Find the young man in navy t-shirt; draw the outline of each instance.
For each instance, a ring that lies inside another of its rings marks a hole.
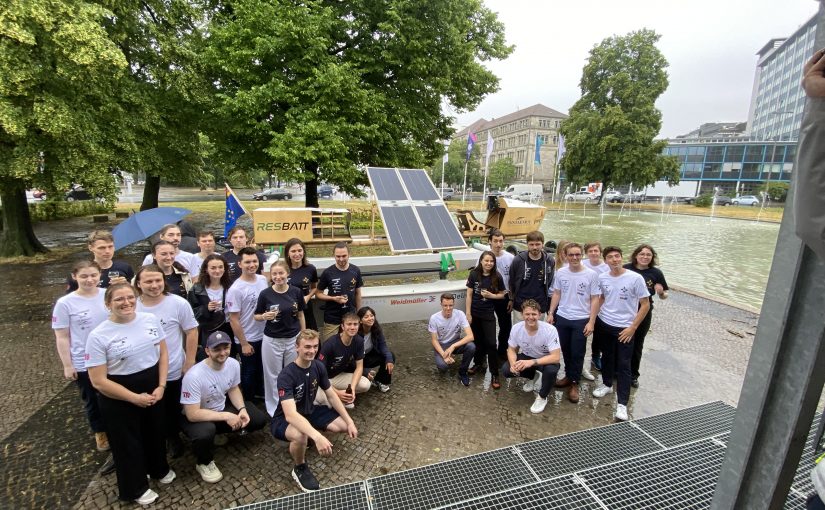
[[[328,267],[320,276],[317,288],[316,298],[324,302],[323,306],[324,312],[324,323],[321,330],[321,340],[324,341],[336,333],[343,317],[348,312],[355,312],[361,308],[361,287],[363,287],[363,280],[359,267],[349,263],[349,248],[345,242],[339,242],[334,247],[335,265]]]

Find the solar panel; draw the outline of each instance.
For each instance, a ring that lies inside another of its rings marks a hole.
[[[420,169],[370,168],[366,170],[377,201],[387,237],[393,252],[453,249],[466,247],[466,243],[426,172]]]
[[[304,494],[300,494],[260,503],[236,507],[235,510],[328,510],[351,509],[365,509],[369,507],[368,499],[365,482],[358,482]]]
[[[594,468],[578,473],[596,497],[608,508],[616,510],[623,509],[674,509],[709,508],[726,450],[710,439],[697,442]]]
[[[430,509],[530,483],[537,481],[513,449],[507,448],[391,474],[368,480],[372,508],[387,510],[394,509]]]
[[[517,446],[528,464],[543,480],[572,472],[663,449],[662,447],[628,422],[617,424],[544,439]]]
[[[443,510],[456,510],[460,509],[475,510],[517,510],[543,509],[554,510],[580,510],[601,508],[598,503],[575,477],[568,475],[493,494],[482,495],[474,499],[443,507]]]
[[[716,401],[686,409],[640,419],[635,421],[640,428],[665,446],[674,446],[692,441],[697,439],[710,437],[730,430],[735,413],[735,408],[721,402]]]

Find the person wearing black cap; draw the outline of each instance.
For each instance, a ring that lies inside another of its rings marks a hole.
[[[181,427],[192,442],[192,448],[197,460],[196,469],[205,482],[215,483],[222,479],[222,474],[214,462],[214,440],[217,434],[225,434],[238,431],[251,432],[261,429],[268,423],[267,415],[249,402],[244,400],[239,387],[240,381],[240,363],[235,359],[229,357],[232,340],[230,335],[222,331],[215,331],[207,339],[205,349],[207,358],[195,365],[184,375],[181,394],[181,403],[184,409],[184,414],[181,419]]]

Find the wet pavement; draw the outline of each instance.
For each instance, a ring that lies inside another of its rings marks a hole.
[[[95,471],[106,455],[94,451],[94,440],[83,415],[76,388],[63,379],[49,323],[50,310],[73,260],[84,256],[83,236],[92,226],[87,218],[37,225],[38,237],[62,250],[53,262],[0,266],[0,347],[0,383],[4,389],[0,402],[7,411],[0,419],[0,476],[5,490],[1,506],[13,508],[135,508],[118,503],[114,475],[98,476]],[[616,398],[595,399],[590,395],[596,383],[582,384],[580,403],[568,403],[562,391],[554,391],[547,409],[540,416],[529,413],[533,395],[521,392],[521,381],[507,381],[500,390],[485,389],[482,376],[475,376],[469,389],[460,384],[453,369],[447,376],[436,372],[424,321],[385,325],[387,340],[399,360],[390,393],[371,392],[359,396],[353,415],[360,434],[356,440],[334,437],[334,456],[322,459],[313,449],[307,459],[323,486],[332,486],[540,438],[611,423]],[[666,301],[657,303],[641,369],[640,388],[632,391],[629,412],[637,418],[714,400],[736,405],[758,315],[677,291]],[[195,471],[191,452],[170,462],[179,477],[172,485],[160,487],[152,483],[161,496],[153,508],[224,508],[297,493],[298,489],[290,476],[291,462],[286,448],[274,440],[267,430],[233,439],[217,450],[215,459],[225,478],[213,486],[202,481]],[[144,247],[133,247],[123,255],[133,264],[141,257]]]

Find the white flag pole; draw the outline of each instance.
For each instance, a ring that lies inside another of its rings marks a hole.
[[[486,160],[485,165],[484,178],[483,191],[481,199],[481,206],[483,211],[486,207],[485,202],[487,194],[487,180],[489,168],[489,162],[493,149],[494,141],[491,135],[491,131],[488,131],[488,135],[486,151]]]

